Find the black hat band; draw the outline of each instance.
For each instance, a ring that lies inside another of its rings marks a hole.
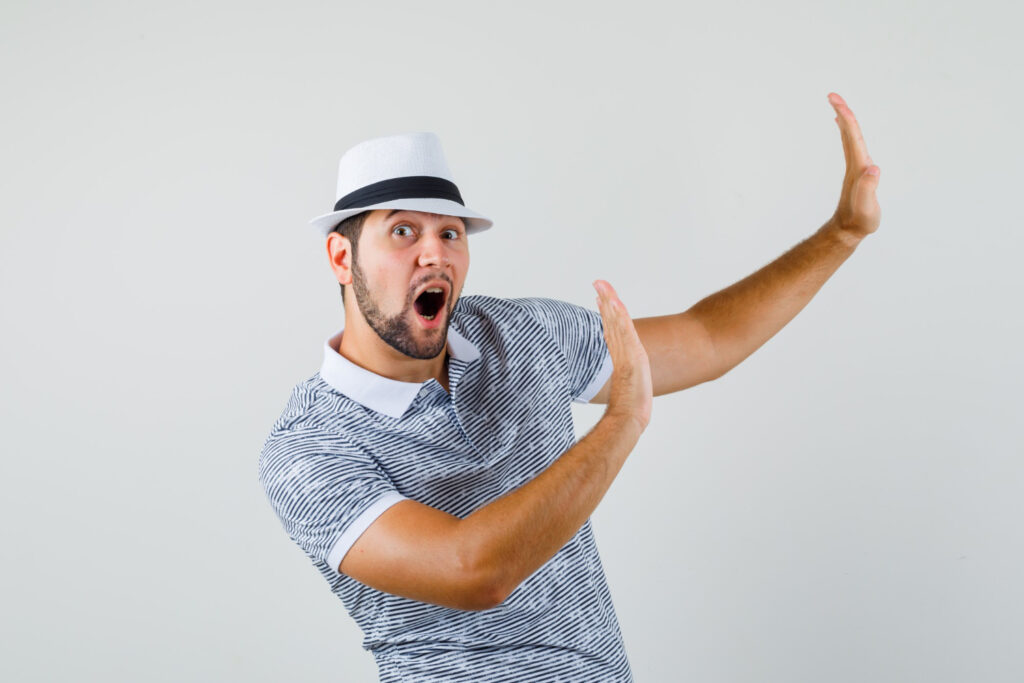
[[[393,178],[373,183],[347,194],[339,199],[334,206],[335,211],[369,206],[396,199],[419,198],[439,198],[453,201],[464,206],[464,202],[456,185],[450,181],[443,178],[432,176],[408,176]]]

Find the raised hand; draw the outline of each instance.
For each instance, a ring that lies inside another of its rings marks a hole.
[[[614,367],[607,408],[605,414],[619,414],[635,418],[644,429],[650,420],[653,397],[653,388],[649,360],[631,319],[625,307],[610,284],[602,280],[596,280],[593,284],[598,293],[597,301],[603,324],[605,338]]]
[[[879,180],[880,169],[873,162],[868,152],[856,118],[843,99],[837,93],[829,93],[829,100],[837,114],[836,121],[840,129],[846,163],[846,169],[838,206],[831,220],[837,227],[858,241],[878,228],[880,221],[880,208],[875,193]]]

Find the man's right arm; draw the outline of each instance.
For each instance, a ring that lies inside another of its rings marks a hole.
[[[609,401],[604,416],[586,435],[534,479],[462,519],[412,500],[399,501],[380,515],[354,543],[341,562],[339,571],[378,590],[425,602],[469,610],[487,609],[502,603],[518,585],[538,569],[574,536],[604,496],[650,419],[652,389],[648,359],[626,310],[607,282],[597,288],[605,335],[614,366]]]
[[[631,417],[613,414],[603,417],[588,434],[531,481],[462,519],[412,500],[400,501],[381,514],[351,547],[339,566],[342,572],[374,588],[413,599],[467,610],[488,609],[501,603],[521,583],[566,544],[590,516],[620,470],[643,430],[639,422]]]

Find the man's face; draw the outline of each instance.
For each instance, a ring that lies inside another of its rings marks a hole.
[[[370,327],[391,347],[410,357],[424,359],[436,358],[445,348],[451,312],[462,290],[469,264],[469,252],[464,223],[462,218],[407,210],[380,209],[372,211],[365,219],[352,266],[352,286],[360,312]]]

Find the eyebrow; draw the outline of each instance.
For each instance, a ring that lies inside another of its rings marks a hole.
[[[385,216],[384,220],[387,221],[392,216],[397,213],[404,211],[410,211],[407,209],[393,209]],[[467,227],[465,219],[461,217],[456,216],[461,222],[464,229]]]

